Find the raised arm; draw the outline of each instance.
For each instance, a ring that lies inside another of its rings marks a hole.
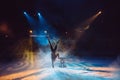
[[[54,48],[55,52],[57,50],[57,46],[58,46],[60,40],[58,40]]]
[[[54,50],[52,44],[51,44],[49,36],[47,36],[48,40],[51,50],[52,52]]]

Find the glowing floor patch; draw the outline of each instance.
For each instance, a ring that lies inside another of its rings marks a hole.
[[[70,61],[66,62],[66,68],[60,68],[59,66],[59,62],[56,62],[55,64],[55,68],[52,68],[51,65],[49,65],[45,66],[47,63],[45,64],[44,62],[44,67],[42,65],[42,68],[39,64],[33,65],[32,65],[25,61],[18,61],[20,62],[15,62],[10,64],[4,65],[2,66],[1,64],[0,70],[1,74],[0,72],[0,80],[119,80],[119,76],[120,72],[118,68],[105,66],[104,67],[102,66],[95,66],[90,64],[86,62],[77,61],[73,62]]]

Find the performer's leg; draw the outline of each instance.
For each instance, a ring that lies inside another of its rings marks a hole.
[[[52,59],[52,68],[54,68],[54,61]]]
[[[53,56],[51,53],[51,56],[52,68],[54,68]]]

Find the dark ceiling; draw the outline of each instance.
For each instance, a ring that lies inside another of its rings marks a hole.
[[[1,0],[0,3],[0,23],[7,23],[13,33],[14,37],[15,38],[27,36],[27,31],[29,28],[30,30],[29,25],[25,18],[23,14],[24,11],[26,11],[35,18],[37,17],[35,16],[37,12],[41,12],[45,18],[52,26],[58,30],[58,32],[62,34],[62,33],[66,31],[70,32],[70,34],[72,34],[72,30],[76,27],[77,24],[79,24],[85,20],[93,15],[100,10],[104,11],[103,12],[103,14],[97,18],[95,22],[91,25],[91,28],[87,31],[86,32],[84,36],[80,41],[77,49],[91,51],[95,49],[96,49],[94,52],[102,53],[102,51],[105,52],[110,53],[110,55],[118,55],[120,51],[120,46],[119,48],[120,42],[120,36],[119,38],[120,30],[119,22],[120,16],[120,12],[119,1],[107,0],[11,0]],[[5,39],[1,39],[1,43],[5,42]],[[0,34],[3,35],[3,33]]]

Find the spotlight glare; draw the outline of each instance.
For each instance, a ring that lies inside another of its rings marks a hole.
[[[45,29],[44,33],[47,34],[47,31]]]
[[[37,14],[40,16],[40,13]]]
[[[34,32],[32,30],[28,30],[30,31],[28,32],[32,34]]]
[[[101,12],[103,11],[99,11],[99,14],[103,13]]]
[[[24,14],[27,14],[25,11]]]

